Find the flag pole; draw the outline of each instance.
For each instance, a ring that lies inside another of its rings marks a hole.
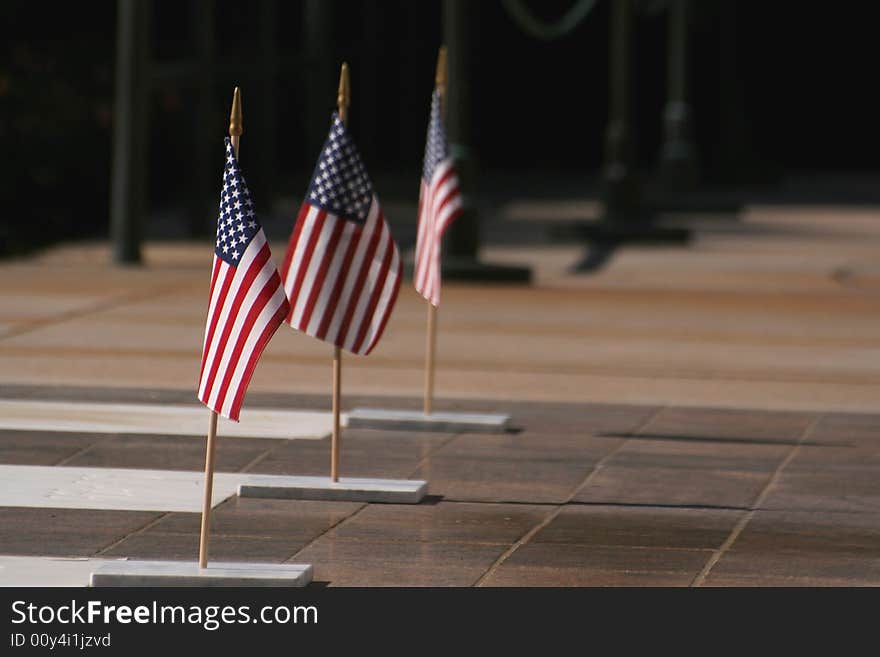
[[[341,360],[341,350],[339,346],[334,346],[333,357],[332,384],[332,408],[333,422],[331,442],[331,480],[336,483],[339,479],[340,424]],[[338,115],[343,124],[347,126],[348,114],[348,108],[350,104],[350,91],[348,65],[343,61],[341,68],[337,100]]]
[[[427,300],[427,322],[425,368],[425,382],[423,411],[425,415],[431,415],[433,408],[433,402],[436,340],[437,320],[437,307]],[[438,54],[435,79],[435,86],[439,97],[441,117],[445,117],[445,101],[447,82],[447,49],[445,45],[440,47]]]
[[[199,563],[200,568],[207,568],[208,556],[210,516],[212,505],[214,463],[218,417],[217,411],[210,411],[206,450],[204,497],[200,532]],[[230,117],[229,131],[231,143],[237,158],[239,150],[239,139],[242,132],[242,118],[240,94],[239,88],[235,86],[233,101]]]
[[[206,451],[204,495],[200,534],[199,557],[199,568],[207,568],[210,516],[212,503],[213,475],[218,415],[216,411],[210,411],[209,426]]]

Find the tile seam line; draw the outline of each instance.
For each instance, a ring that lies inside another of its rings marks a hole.
[[[113,541],[93,554],[92,557],[98,557],[104,555],[110,550],[122,544],[129,539],[143,534],[150,529],[156,526],[166,518],[174,513],[185,513],[183,512],[176,512],[167,511],[159,513],[158,517],[152,519],[140,527]],[[212,508],[212,512],[227,503],[230,498],[227,498]],[[211,532],[212,537],[217,535],[213,532]],[[194,555],[196,561],[199,555]],[[173,534],[173,532],[168,532],[168,534]]]
[[[521,547],[526,544],[542,529],[551,523],[582,489],[586,486],[593,476],[600,472],[603,466],[629,442],[630,438],[624,438],[621,443],[593,465],[580,484],[575,487],[565,500],[548,513],[542,520],[523,535],[498,557],[480,577],[474,582],[473,587],[483,587],[490,577]],[[636,428],[632,433],[636,435],[646,429],[668,406],[663,405],[655,408]]]
[[[99,557],[104,555],[109,551],[122,544],[131,538],[141,535],[151,528],[155,526],[172,513],[170,512],[161,512],[158,516],[151,519],[139,527],[117,539],[112,541],[92,554],[91,557]]]
[[[713,367],[700,371],[674,371],[667,367],[644,369],[623,370],[619,365],[607,368],[589,367],[566,371],[525,366],[519,367],[500,367],[496,365],[488,365],[484,367],[450,367],[449,371],[467,374],[482,373],[506,374],[520,376],[604,377],[624,380],[633,379],[646,379],[667,382],[683,381],[691,383],[711,382],[725,384],[753,383],[757,380],[771,384],[875,386],[878,381],[876,376],[853,380],[851,376],[841,375],[792,373],[787,375],[770,375],[769,371],[756,371],[730,372]],[[0,341],[26,334],[35,330],[95,313],[161,296],[168,291],[164,291],[140,297],[117,299],[91,307],[32,322],[0,334]],[[77,356],[82,357],[100,355],[105,351],[98,347],[83,347],[73,348],[55,345],[20,347],[16,346],[15,351],[26,352],[57,353],[75,351]],[[384,360],[377,358],[372,365],[399,372],[419,369],[420,365],[410,361]],[[281,363],[298,363],[316,366],[325,360],[321,357],[303,356],[299,354],[276,354],[275,361]],[[121,348],[114,351],[119,358],[139,358],[143,356],[143,349]],[[160,356],[166,358],[174,358],[190,352],[184,349],[164,349]],[[353,365],[356,370],[367,370],[368,365]],[[785,411],[789,407],[782,407],[762,410]],[[528,398],[529,401],[541,401],[541,398]],[[2,346],[3,350],[12,350],[11,346]],[[649,401],[638,405],[655,405]],[[579,403],[584,400],[568,402]]]
[[[734,544],[761,506],[772,488],[778,480],[783,470],[793,459],[800,450],[806,440],[813,432],[825,415],[819,412],[802,434],[796,445],[793,446],[787,455],[774,471],[770,479],[761,491],[751,506],[734,526],[727,538],[719,548],[715,550],[701,570],[691,582],[690,587],[702,587],[713,569]]]
[[[563,505],[575,508],[580,507],[600,507],[646,509],[695,510],[720,511],[748,511],[752,507],[739,506],[704,505],[694,504],[661,504],[646,502],[623,503],[604,501],[595,502],[570,500],[557,502],[553,501],[490,500],[451,498],[443,497],[442,502],[450,504],[467,504],[489,506],[504,506],[525,507],[530,506],[541,508]],[[862,513],[858,512],[840,511],[840,513]]]
[[[495,547],[509,545],[504,541],[460,539],[438,539],[434,538],[414,540],[406,537],[396,538],[383,538],[347,536],[338,537],[340,543],[372,545],[433,545],[478,546]],[[619,549],[638,551],[662,551],[674,553],[704,553],[713,552],[714,548],[707,546],[682,546],[644,545],[617,543],[603,543],[563,542],[549,541],[540,543],[541,545],[558,547],[569,546],[590,548]],[[241,538],[253,537],[264,538],[260,535],[236,534],[218,534],[226,537]],[[161,535],[186,535],[186,532],[165,532]]]
[[[418,461],[416,465],[407,475],[408,479],[416,475],[428,461],[441,450],[446,447],[466,433],[461,431],[457,432],[454,432],[435,446],[429,448],[428,452]]]
[[[292,563],[303,552],[314,545],[318,541],[337,527],[358,515],[363,509],[367,507],[369,503],[363,502],[353,512],[348,515],[342,517],[332,524],[325,530],[319,533],[283,560],[283,563]]]
[[[260,463],[270,456],[277,446],[272,446],[262,452],[253,458],[238,471],[241,473],[252,473],[252,468],[256,467]]]
[[[67,456],[52,464],[52,467],[68,467],[68,464],[78,458],[88,453],[94,448],[102,446],[115,440],[119,434],[115,433],[109,433],[95,441],[81,448],[74,453]],[[6,465],[4,462],[0,465]]]
[[[163,296],[176,290],[173,286],[167,285],[145,291],[139,294],[123,294],[99,301],[84,307],[56,314],[48,317],[27,322],[22,325],[13,327],[0,335],[0,341],[20,336],[45,327],[81,318],[94,313],[98,313],[131,303],[135,303]]]
[[[565,400],[523,397],[490,396],[478,398],[488,402],[498,402],[507,401],[538,406],[560,404],[567,406],[591,404],[633,409],[655,409],[660,406],[690,410],[709,410],[740,411],[766,413],[795,413],[804,414],[819,413],[827,415],[839,414],[866,417],[880,417],[873,405],[871,410],[836,405],[824,408],[805,408],[797,403],[771,407],[756,405],[742,405],[730,406],[714,404],[702,404],[691,401],[683,403],[679,400],[621,400],[569,399]],[[28,396],[22,396],[21,390],[32,391],[62,388],[50,401],[92,403],[94,399],[84,399],[69,391],[86,391],[112,395],[113,390],[82,383],[47,383],[43,380],[22,383],[19,379],[13,382],[0,380],[0,394],[5,401],[30,400]],[[127,392],[140,392],[176,395],[192,392],[192,386],[163,387],[159,385],[147,386],[123,383],[116,387]],[[178,399],[150,401],[138,399],[102,397],[102,403],[171,404],[185,403]],[[379,398],[378,404],[388,403],[385,398],[407,397],[404,393],[385,393],[372,395],[368,392],[356,391],[353,395]],[[296,410],[321,412],[327,405],[308,401]],[[273,395],[286,394],[290,391],[280,389],[255,390],[254,394]],[[460,402],[459,396],[438,395],[437,399]],[[301,391],[293,394],[307,396],[321,396],[313,391]],[[257,409],[276,408],[277,405],[257,404],[252,405]]]
[[[296,559],[301,553],[314,545],[322,538],[326,536],[335,529],[345,523],[353,519],[370,505],[369,501],[362,504],[350,514],[342,518],[328,527],[327,529],[320,533],[284,560],[284,563],[289,563]],[[419,469],[424,461],[434,454],[434,452],[443,447],[462,434],[454,433],[437,446],[430,449],[428,453],[419,462],[415,468],[411,470],[407,476],[409,478],[413,476]]]

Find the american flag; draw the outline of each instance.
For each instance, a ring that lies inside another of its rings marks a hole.
[[[329,135],[324,145],[290,239],[281,273],[290,308],[286,321],[294,328],[357,354],[366,355],[373,349],[383,332],[396,300],[402,275],[401,259],[358,151],[339,116],[334,112]]]
[[[288,303],[263,230],[255,213],[253,201],[242,174],[229,138],[226,138],[226,162],[220,203],[216,241],[200,377],[198,398],[212,410],[237,422],[245,393],[262,351],[288,312]]]
[[[458,180],[449,152],[440,110],[440,93],[435,89],[432,97],[431,112],[427,134],[423,173],[420,188],[418,227],[414,273],[414,282],[416,290],[435,307],[439,305],[441,279],[440,256],[442,236],[453,220],[461,213],[462,203]]]

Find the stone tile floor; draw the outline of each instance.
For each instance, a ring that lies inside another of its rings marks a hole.
[[[358,429],[343,432],[341,464],[343,474],[429,479],[429,497],[419,505],[374,504],[229,498],[212,513],[211,555],[213,559],[314,564],[316,586],[863,586],[880,586],[880,416],[628,405],[496,404],[492,407],[512,414],[517,429],[501,435],[404,433]],[[199,514],[1,508],[0,554],[195,560],[198,548]],[[200,470],[204,441],[190,437],[0,431],[0,463]],[[265,440],[219,437],[217,470],[281,474],[324,474],[329,462],[329,440]],[[169,390],[123,390],[78,387],[51,391],[60,398],[186,402],[187,393]],[[38,388],[1,386],[0,397],[25,398],[47,394]],[[319,395],[296,397],[297,407],[320,409],[326,401]],[[278,396],[255,394],[254,405],[278,404]],[[363,398],[356,403],[388,404],[388,398]],[[474,401],[447,404],[449,408],[473,406]]]
[[[343,433],[342,474],[428,479],[429,499],[417,506],[228,499],[214,513],[213,557],[314,563],[317,585],[600,586],[880,585],[880,207],[845,204],[805,205],[786,200],[746,203],[732,216],[670,217],[693,230],[689,244],[621,246],[595,272],[572,271],[590,246],[549,239],[541,224],[560,204],[542,198],[531,205],[526,227],[510,203],[498,205],[494,236],[527,227],[529,240],[484,243],[481,260],[531,266],[531,286],[445,283],[438,327],[437,409],[511,414],[515,430],[501,435],[408,434],[362,430]],[[192,404],[204,326],[210,246],[199,242],[146,243],[144,267],[115,267],[106,243],[63,244],[28,257],[0,262],[0,398]],[[198,514],[0,508],[0,554],[172,558],[196,558]],[[204,445],[199,437],[0,430],[0,464],[202,470]],[[344,359],[343,407],[419,408],[423,374],[425,304],[406,283],[381,343],[370,357]],[[330,347],[282,326],[266,350],[251,385],[246,406],[328,410]],[[329,441],[281,441],[221,436],[217,456],[218,470],[311,475],[328,472]],[[286,238],[286,224],[269,237]]]

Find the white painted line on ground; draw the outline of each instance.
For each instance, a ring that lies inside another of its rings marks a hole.
[[[203,472],[82,467],[10,465],[0,465],[0,507],[56,508],[201,513],[204,478]],[[328,477],[312,477],[242,473],[214,473],[212,502],[214,506],[237,493],[239,486],[250,488],[250,497],[281,497],[305,499],[354,499],[364,501],[378,501],[416,503],[424,496],[427,485],[425,481],[345,478],[333,483]]]
[[[29,556],[0,556],[0,587],[83,587],[88,585],[91,573],[103,565],[117,560],[90,558],[72,558]]]
[[[211,562],[205,570],[199,568],[197,561],[141,561],[125,559],[48,557],[42,556],[12,556],[0,555],[0,587],[86,587],[93,581],[95,585],[206,586],[230,585],[245,586],[305,586],[312,580],[313,566],[306,564],[281,564],[230,562]]]
[[[0,429],[101,433],[123,433],[206,436],[209,414],[205,407],[162,404],[134,404],[17,400],[0,400]],[[220,418],[217,436],[281,439],[322,439],[332,431],[332,415],[326,412],[268,409],[243,409],[239,424]]]
[[[0,465],[0,506],[11,507],[64,508],[172,512],[201,512],[204,478],[204,472],[78,467]],[[212,501],[215,506],[237,492],[237,486],[247,476],[228,473],[216,473],[213,481]]]

